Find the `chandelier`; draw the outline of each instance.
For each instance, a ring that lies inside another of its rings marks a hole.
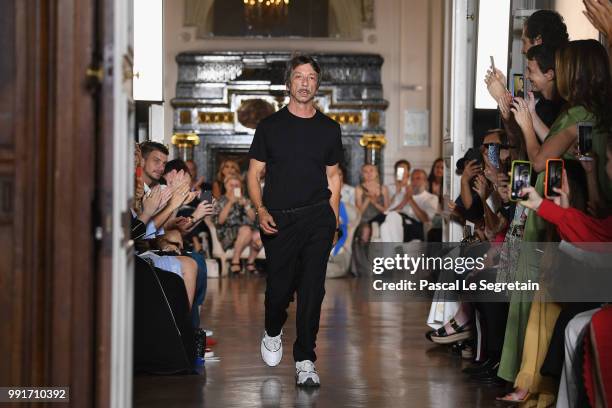
[[[256,31],[269,29],[273,26],[284,23],[287,19],[290,0],[243,0],[245,13],[245,18],[248,25]]]

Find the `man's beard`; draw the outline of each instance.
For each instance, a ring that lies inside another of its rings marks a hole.
[[[425,187],[423,186],[417,187],[413,186],[413,194],[416,195],[417,195],[421,193],[425,190]]]

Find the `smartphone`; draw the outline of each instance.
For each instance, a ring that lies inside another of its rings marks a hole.
[[[487,146],[487,153],[488,159],[492,166],[499,170],[500,168],[500,154],[501,144],[497,143],[489,143]]]
[[[136,176],[140,178],[141,176],[142,178],[143,168],[141,166],[137,166],[136,169]]]
[[[401,166],[397,168],[396,175],[396,180],[398,181],[402,181],[405,173],[405,167]]]
[[[493,72],[495,72],[496,69],[494,61],[494,57],[492,56],[490,56],[491,66]]]
[[[511,177],[511,200],[514,201],[524,200],[528,197],[524,196],[520,196],[520,192],[523,187],[527,187],[531,185],[531,163],[527,161],[516,160],[512,162]]]
[[[562,175],[564,167],[564,161],[561,159],[548,159],[546,162],[545,185],[545,197],[547,198],[558,197],[560,194],[554,191],[554,188],[561,188],[562,184]]]
[[[234,197],[239,198],[241,197],[241,188],[237,187],[233,189],[233,193]]]
[[[209,204],[212,204],[213,197],[212,196],[212,191],[210,190],[204,190],[201,195],[201,201],[206,202]]]
[[[592,150],[593,140],[592,136],[593,126],[593,122],[580,122],[577,124],[578,132],[578,140],[579,160],[594,160],[590,156]]]
[[[524,98],[525,94],[525,85],[524,76],[521,72],[521,74],[513,74],[512,89],[512,93],[513,97],[519,97]]]

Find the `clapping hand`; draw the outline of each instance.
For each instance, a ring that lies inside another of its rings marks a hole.
[[[150,193],[143,198],[143,214],[148,217],[153,217],[162,207],[163,209],[162,202],[162,191],[159,186],[155,186],[150,192]]]
[[[525,134],[525,130],[533,127],[532,117],[529,108],[528,104],[523,98],[517,97],[513,101],[511,110],[514,115],[516,121]]]

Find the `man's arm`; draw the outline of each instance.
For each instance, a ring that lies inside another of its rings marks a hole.
[[[340,198],[341,182],[338,164],[330,166],[326,166],[326,172],[328,183],[328,187],[331,192],[330,204],[334,212],[336,219],[336,228],[339,224],[339,206]]]
[[[261,188],[261,183],[262,175],[265,170],[266,164],[265,162],[261,162],[254,159],[250,159],[248,172],[247,173],[247,186],[250,199],[254,206],[257,212],[263,205],[262,195]]]
[[[426,211],[425,211],[418,205],[413,196],[411,196],[408,201],[409,206],[410,205],[419,221],[425,224],[426,223],[430,221],[429,216]]]
[[[261,180],[266,168],[266,163],[250,158],[249,167],[247,174],[247,185],[250,199],[254,206],[262,232],[266,234],[273,234],[277,232],[276,225],[272,217],[268,212],[266,208],[263,204],[261,188]]]

